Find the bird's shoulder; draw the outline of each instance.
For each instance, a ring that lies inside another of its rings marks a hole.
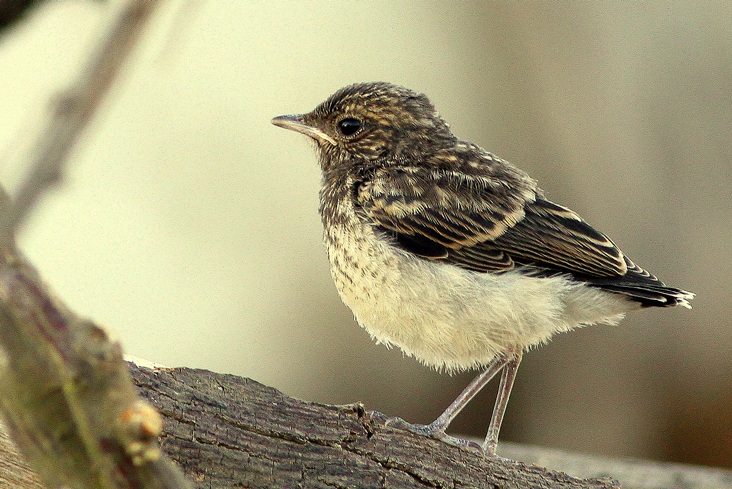
[[[520,267],[527,267],[545,274],[564,273],[601,277],[625,275],[628,268],[624,255],[609,238],[597,231],[571,210],[545,199],[535,180],[514,166],[469,143],[462,143],[448,151],[436,152],[427,160],[375,167],[366,172],[354,188],[353,196],[355,204],[367,219],[403,249],[426,259],[439,260],[476,271],[505,271]]]
[[[355,186],[353,196],[357,206],[383,226],[398,232],[406,231],[410,234],[425,234],[448,248],[460,247],[495,238],[523,218],[525,206],[541,194],[537,183],[521,170],[474,145],[461,143],[448,149],[440,150],[419,158],[407,158],[368,167],[364,166]]]

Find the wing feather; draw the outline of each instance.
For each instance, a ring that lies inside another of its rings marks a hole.
[[[542,198],[532,180],[520,185],[507,185],[499,178],[489,175],[471,175],[460,172],[443,171],[439,172],[426,168],[381,168],[361,183],[355,196],[358,207],[380,228],[392,236],[406,249],[426,258],[443,260],[474,271],[493,272],[507,271],[519,266],[530,266],[558,272],[598,277],[624,276],[628,269],[622,253],[609,238],[593,229],[572,211]],[[409,243],[419,243],[410,249]],[[419,253],[426,248],[428,253]]]

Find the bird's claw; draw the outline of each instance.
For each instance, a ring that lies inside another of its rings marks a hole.
[[[477,452],[483,455],[484,451],[481,445],[475,442],[446,434],[444,430],[434,426],[433,424],[426,425],[409,423],[398,417],[394,417],[386,420],[385,425],[391,427],[408,431],[415,434],[439,440],[450,445],[455,446],[470,451]]]

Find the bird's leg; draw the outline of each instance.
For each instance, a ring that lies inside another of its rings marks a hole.
[[[516,375],[519,366],[522,358],[522,353],[520,349],[519,351],[508,358],[503,369],[499,389],[489,427],[484,443],[482,445],[483,452],[488,457],[494,457],[498,441],[499,432],[502,424],[504,415]]]
[[[439,439],[447,443],[469,449],[483,448],[472,442],[447,435],[446,430],[453,420],[461,411],[499,371],[515,360],[515,353],[496,357],[487,365],[485,370],[476,377],[445,410],[437,419],[428,425],[422,425],[409,423],[399,418],[392,418],[387,421],[386,425],[405,429],[414,433]],[[503,415],[502,411],[495,431],[496,437]],[[491,422],[491,427],[493,427],[496,416],[495,410]],[[501,388],[504,384],[505,373],[502,377]],[[506,394],[506,402],[502,402],[503,410],[508,399]],[[510,381],[515,377],[515,367]],[[509,394],[511,384],[508,388]],[[499,404],[497,400],[496,409]],[[520,353],[518,357],[520,362]],[[495,452],[495,443],[493,448]]]

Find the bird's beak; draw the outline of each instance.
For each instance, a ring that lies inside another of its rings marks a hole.
[[[336,143],[333,138],[319,129],[304,123],[304,115],[284,115],[273,118],[271,122],[276,126],[302,133],[318,141],[325,142],[335,145]]]

